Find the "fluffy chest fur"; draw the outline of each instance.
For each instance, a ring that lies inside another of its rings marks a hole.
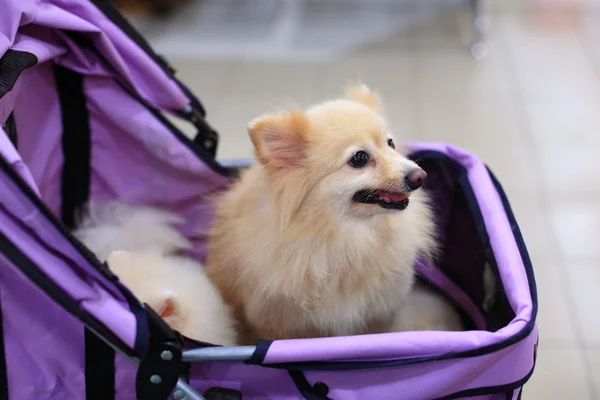
[[[328,211],[315,207],[312,220],[291,221],[287,226],[274,216],[277,205],[265,201],[259,174],[251,171],[220,203],[209,247],[208,272],[226,300],[236,309],[238,317],[261,338],[287,338],[361,334],[387,323],[402,304],[413,282],[413,264],[419,252],[428,253],[432,245],[432,223],[429,209],[423,193],[415,193],[411,198],[411,204],[405,211],[364,219],[331,219]]]

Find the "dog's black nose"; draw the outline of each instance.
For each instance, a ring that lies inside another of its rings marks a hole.
[[[424,181],[427,176],[427,173],[421,169],[417,169],[417,170],[410,171],[406,176],[405,180],[407,185],[411,190],[415,190],[419,188],[423,185]]]

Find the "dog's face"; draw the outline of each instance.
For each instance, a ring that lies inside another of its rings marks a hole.
[[[421,187],[427,174],[416,164],[402,155],[381,114],[377,95],[362,85],[347,90],[345,98],[320,104],[305,111],[296,111],[260,117],[251,123],[249,130],[259,160],[270,174],[272,185],[280,185],[279,191],[282,195],[281,201],[291,201],[297,207],[324,207],[344,215],[367,216],[401,211],[407,208],[411,192]]]

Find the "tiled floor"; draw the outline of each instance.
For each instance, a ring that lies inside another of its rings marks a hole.
[[[388,32],[377,32],[370,43],[345,41],[340,52],[328,47],[314,57],[302,59],[309,47],[291,44],[283,50],[268,53],[273,41],[253,42],[259,60],[252,60],[252,51],[240,51],[240,58],[209,51],[210,40],[204,38],[200,50],[188,45],[188,57],[178,48],[171,60],[179,70],[179,76],[193,88],[208,108],[208,119],[222,135],[220,158],[251,156],[251,147],[244,128],[250,119],[290,98],[304,105],[337,94],[345,82],[360,79],[382,92],[395,133],[407,139],[447,141],[474,151],[490,165],[506,188],[534,261],[540,300],[539,318],[540,338],[538,365],[531,381],[525,386],[524,398],[546,400],[600,400],[600,214],[600,18],[600,7],[581,1],[512,2],[494,1],[490,10],[489,56],[481,62],[470,58],[462,39],[468,17],[457,6],[444,8],[415,24],[404,23]],[[168,42],[158,26],[145,28],[151,39],[168,53]],[[231,24],[241,50],[253,26]],[[318,29],[325,39],[344,31],[332,25],[329,33],[322,23]],[[371,24],[389,24],[385,12],[371,14]],[[336,14],[328,8],[327,18],[334,20]],[[222,29],[214,43],[228,30]]]

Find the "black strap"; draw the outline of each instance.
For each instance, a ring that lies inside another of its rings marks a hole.
[[[100,400],[115,399],[115,351],[110,347],[91,331],[85,328],[85,373],[86,395],[86,400]]]
[[[8,400],[8,386],[7,369],[7,365],[5,355],[3,324],[2,306],[1,301],[1,295],[0,297],[0,400]]]
[[[3,128],[9,139],[12,143],[15,148],[18,148],[18,143],[16,125],[14,117],[14,112],[11,112],[8,117],[5,123],[3,124]]]
[[[62,198],[61,215],[63,223],[71,229],[75,226],[77,214],[89,199],[90,174],[90,162],[91,154],[89,117],[86,99],[83,89],[83,75],[60,66],[55,66],[55,75],[62,115],[62,146],[64,161],[62,172],[61,191]]]
[[[26,69],[31,67],[37,64],[38,60],[34,54],[26,52],[13,50],[8,49],[0,60],[0,98],[12,90],[21,73]]]
[[[62,146],[64,162],[62,171],[61,190],[62,199],[61,210],[61,217],[64,224],[70,228],[74,228],[77,220],[78,214],[88,201],[90,190],[91,135],[86,97],[84,91],[84,76],[72,70],[56,65],[54,71],[61,109],[62,119]],[[105,343],[86,327],[85,332],[85,366],[86,400],[109,400],[115,398],[115,351]]]

